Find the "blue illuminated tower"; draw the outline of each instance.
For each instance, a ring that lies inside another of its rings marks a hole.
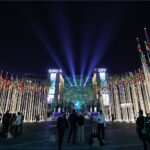
[[[53,102],[54,100],[55,102],[60,104],[61,102],[63,89],[64,87],[64,80],[62,74],[62,70],[60,69],[49,69],[48,71],[49,75],[48,73],[50,83],[48,95],[47,99],[48,103],[49,104]]]
[[[101,109],[101,111],[102,109],[107,119],[108,120],[110,116],[111,112],[110,114],[110,107],[109,92],[107,82],[107,78],[108,74],[107,73],[107,69],[103,68],[98,68],[94,69],[94,72],[92,80],[94,91],[94,101],[95,105],[96,103],[100,105],[99,108],[98,107],[97,105],[97,109]]]

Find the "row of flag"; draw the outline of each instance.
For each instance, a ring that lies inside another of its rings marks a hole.
[[[10,79],[8,79],[8,75],[7,73],[5,77],[3,77],[3,71],[1,71],[0,78],[0,91],[2,92],[4,90],[11,90],[12,88],[16,88],[16,89],[21,91],[19,92],[24,92],[26,90],[37,92],[38,92],[42,91],[47,92],[49,88],[49,85],[48,81],[44,81],[38,80],[39,81],[31,79],[24,78],[26,79],[21,78],[23,79],[18,79],[18,77],[15,78],[11,75]]]
[[[135,120],[138,115],[139,109],[143,109],[144,114],[149,113],[150,113],[150,72],[149,67],[150,61],[149,57],[150,49],[150,41],[146,28],[144,28],[144,31],[146,39],[144,42],[146,51],[143,51],[142,47],[140,43],[139,38],[137,38],[137,48],[139,52],[142,65],[142,68],[137,71],[133,72],[125,73],[121,75],[116,75],[109,77],[108,85],[109,87],[109,93],[111,104],[111,110],[115,115],[118,120],[132,121],[136,121]]]
[[[47,97],[49,88],[49,84],[48,81],[44,80],[36,80],[24,78],[19,79],[18,77],[14,78],[12,74],[10,78],[8,77],[8,73],[5,75],[3,75],[3,71],[1,71],[0,76],[0,113],[3,114],[8,110],[12,113],[16,113],[19,111],[23,113],[26,122],[27,121],[33,121],[38,114],[40,118],[40,120],[43,120],[44,119],[46,115],[47,101]]]
[[[125,90],[126,90],[127,86],[131,84],[134,84],[136,86],[138,84],[143,82],[144,80],[144,75],[142,70],[140,68],[137,72],[136,70],[135,73],[129,72],[130,73],[126,73],[119,75],[114,75],[109,77],[108,85],[109,91],[112,91],[113,89],[117,90],[117,89],[121,92]]]

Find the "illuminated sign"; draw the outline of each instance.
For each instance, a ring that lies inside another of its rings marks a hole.
[[[100,68],[96,70],[98,70],[98,72],[106,72],[106,69],[104,68]]]
[[[58,72],[62,73],[62,70],[60,69],[49,69],[48,72],[51,73],[58,73]]]

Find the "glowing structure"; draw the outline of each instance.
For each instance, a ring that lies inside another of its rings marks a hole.
[[[48,98],[47,99],[48,103],[52,103],[53,101],[54,100],[58,102],[59,103],[61,103],[62,94],[64,86],[64,80],[63,78],[61,69],[49,69],[49,76],[50,86],[48,94]]]
[[[107,120],[109,120],[110,116],[110,105],[109,96],[109,92],[107,86],[108,88],[107,81],[107,71],[106,69],[98,68],[93,70],[95,71],[94,72],[92,80],[94,92],[94,104],[97,105],[96,109],[95,107],[95,112],[97,108],[97,112],[98,111],[99,111],[98,109],[101,109],[104,113],[106,117]],[[100,107],[98,107],[99,104]]]

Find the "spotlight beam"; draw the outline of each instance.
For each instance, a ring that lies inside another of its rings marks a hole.
[[[34,32],[39,41],[41,42],[45,49],[52,58],[59,68],[61,68],[62,71],[65,77],[71,86],[71,84],[72,84],[69,79],[63,67],[61,62],[59,60],[56,54],[54,49],[53,48],[50,43],[50,41],[44,30],[44,29],[43,25],[39,22],[37,21],[35,17],[31,16],[31,12],[29,16],[28,14],[28,21],[31,28]]]
[[[120,22],[118,22],[119,18],[121,20],[121,16],[118,16],[121,14],[114,14],[116,15],[112,14],[114,15],[110,17],[108,22],[106,23],[105,28],[102,33],[100,38],[98,39],[97,40],[94,50],[94,54],[92,58],[91,56],[91,61],[90,61],[91,66],[86,77],[86,80],[84,84],[85,86],[88,81],[94,69],[101,60],[107,50],[108,46],[110,45],[117,34],[117,33],[113,31],[118,31],[121,21]],[[117,24],[113,24],[114,20],[116,20]],[[116,11],[115,13],[117,13]]]
[[[54,21],[56,21],[55,25],[56,25],[57,30],[56,30],[58,38],[60,42],[62,50],[65,51],[65,56],[68,63],[68,65],[70,69],[71,74],[73,78],[75,86],[76,86],[75,70],[74,64],[74,60],[72,52],[71,43],[70,45],[71,41],[71,37],[69,33],[72,33],[69,31],[70,29],[68,25],[68,21],[66,17],[67,14],[65,14],[65,10],[62,9],[64,8],[60,8],[56,13],[56,9],[53,10],[55,15],[55,18],[58,18]]]

